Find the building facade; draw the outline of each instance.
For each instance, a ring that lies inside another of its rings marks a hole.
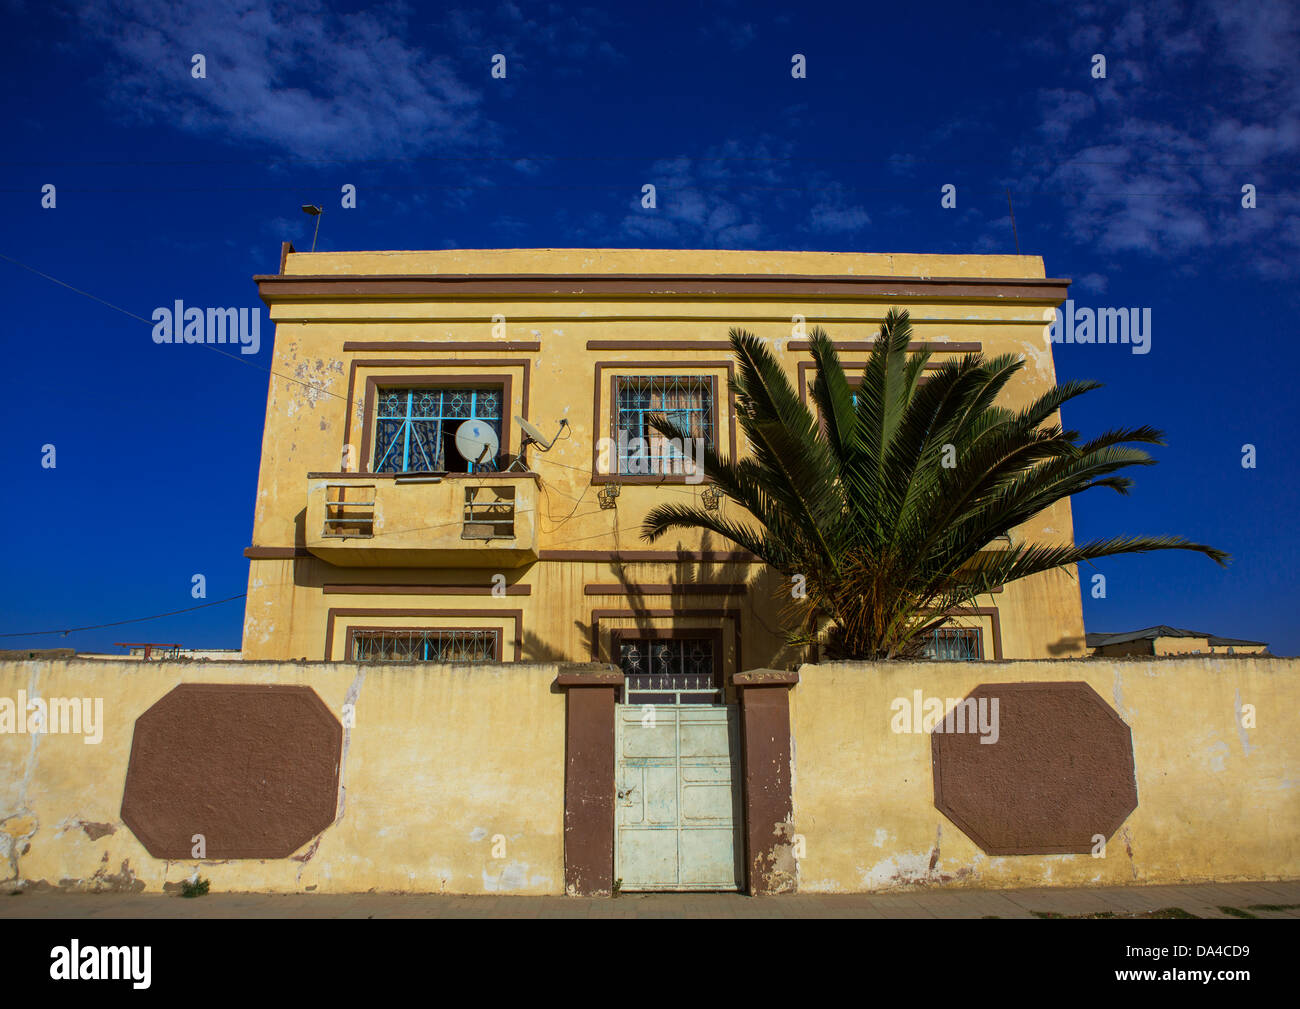
[[[1137,630],[1124,632],[1091,632],[1086,634],[1086,642],[1094,657],[1151,657],[1185,655],[1268,655],[1268,643],[1259,641],[1221,636],[1208,632],[1176,628],[1166,624]]]
[[[975,350],[1024,354],[1028,363],[1008,391],[1006,406],[1018,407],[1054,384],[1051,346],[1044,335],[1069,281],[1047,278],[1039,257],[711,251],[581,250],[298,253],[286,244],[279,273],[255,278],[276,330],[254,522],[242,655],[247,659],[613,662],[627,673],[626,700],[637,704],[732,700],[731,676],[752,667],[788,668],[807,657],[785,645],[781,619],[790,597],[787,581],[708,533],[672,533],[650,545],[639,534],[644,515],[662,501],[701,502],[743,519],[734,503],[712,497],[674,447],[648,429],[646,415],[661,411],[729,455],[747,451],[726,384],[735,371],[726,334],[738,326],[766,339],[805,393],[812,366],[806,330],[821,324],[835,340],[848,369],[863,364],[888,309],[909,309],[917,343],[933,350],[935,363]],[[1077,572],[1036,575],[983,597],[932,644],[936,658],[1057,658],[1086,653]],[[1047,543],[1073,538],[1068,500],[1038,516],[1019,533]]]

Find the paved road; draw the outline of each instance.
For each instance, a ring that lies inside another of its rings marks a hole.
[[[367,894],[295,894],[213,893],[193,900],[167,895],[80,894],[26,892],[16,896],[0,896],[0,918],[104,919],[109,918],[825,918],[1031,918],[1047,911],[1071,916],[1093,912],[1140,912],[1175,907],[1204,918],[1243,917],[1220,909],[1226,907],[1260,918],[1300,918],[1300,881],[1141,887],[1020,890],[951,889],[854,895],[801,895],[755,898],[732,894],[626,894],[610,899],[548,897]]]

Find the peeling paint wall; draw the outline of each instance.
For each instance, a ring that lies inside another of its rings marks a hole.
[[[564,745],[564,694],[552,689],[558,667],[546,664],[408,667],[335,663],[210,662],[201,664],[76,659],[0,662],[0,698],[101,697],[104,703],[103,740],[89,745],[77,734],[0,732],[0,892],[21,887],[130,892],[171,890],[198,871],[216,891],[410,892],[556,894],[563,893]],[[135,719],[181,683],[291,684],[311,687],[345,727],[337,820],[289,858],[218,861],[153,859],[120,816]]]
[[[61,658],[0,662],[0,698],[103,698],[102,742],[89,744],[76,734],[0,731],[0,894],[13,887],[135,892],[171,890],[198,872],[217,891],[409,892],[559,894],[564,892],[565,702],[554,664],[515,663],[457,667],[275,662],[181,663]],[[805,665],[789,695],[794,867],[801,892],[843,892],[940,885],[993,887],[1146,883],[1300,877],[1300,659],[1201,656],[1164,659]],[[344,726],[336,820],[286,859],[168,860],[153,858],[120,817],[135,720],[181,683],[283,684],[310,687]],[[919,690],[927,697],[960,699],[981,683],[1084,682],[1130,728],[1139,805],[1110,837],[1101,859],[1087,854],[989,856],[935,807],[930,734],[892,731],[893,701]]]
[[[804,841],[797,888],[802,892],[859,892],[911,886],[1011,887],[1146,884],[1300,877],[1300,659],[1201,656],[1146,660],[1071,660],[1055,662],[847,664],[804,665],[790,700],[795,751],[794,830]],[[930,733],[891,731],[892,702],[921,690],[926,697],[961,698],[982,682],[1079,681],[1087,683],[1131,728],[1139,805],[1106,844],[1103,858],[1088,854],[988,856],[935,807]]]

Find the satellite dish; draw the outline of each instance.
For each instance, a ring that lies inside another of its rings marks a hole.
[[[542,451],[548,451],[568,422],[562,419],[556,435],[548,440],[544,434],[538,427],[522,417],[516,416],[515,420],[530,441],[538,445]]]
[[[480,465],[496,457],[499,447],[499,439],[490,425],[483,421],[471,419],[460,425],[455,434],[455,445],[457,450],[468,463]]]
[[[524,454],[528,444],[536,444],[542,452],[548,451],[553,445],[569,422],[565,419],[561,419],[555,436],[548,440],[544,434],[538,427],[522,417],[516,415],[514,419],[523,432],[524,438],[519,454],[511,463],[507,470],[513,470],[518,466],[522,471],[526,471],[526,464]]]

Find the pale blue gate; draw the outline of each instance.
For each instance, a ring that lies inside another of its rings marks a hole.
[[[738,708],[733,705],[684,704],[680,705],[619,705],[616,710],[616,781],[615,876],[624,891],[734,891],[743,888],[743,846],[738,833],[742,822],[738,736]]]

